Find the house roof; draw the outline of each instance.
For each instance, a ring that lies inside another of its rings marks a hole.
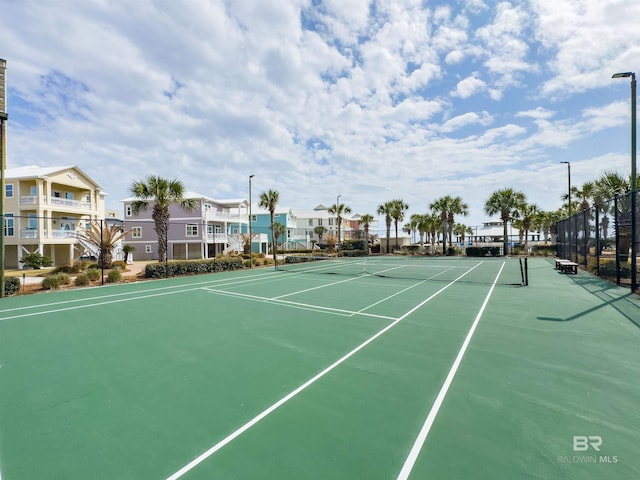
[[[102,190],[102,186],[90,176],[81,169],[74,165],[58,166],[44,167],[33,165],[29,166],[25,166],[5,169],[5,178],[9,179],[24,178],[46,178],[52,175],[71,169],[75,170]]]
[[[204,200],[220,205],[231,207],[237,207],[242,204],[248,205],[247,199],[219,199],[217,200],[202,194],[195,192],[189,191],[185,191],[183,195],[184,199],[200,199]],[[123,203],[136,201],[140,198],[133,196],[121,200]]]

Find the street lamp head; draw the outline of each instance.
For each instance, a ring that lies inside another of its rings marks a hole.
[[[558,163],[565,164],[570,164],[570,162],[568,161],[562,161]]]
[[[251,179],[255,177],[255,175],[250,175],[249,178]]]
[[[635,73],[633,72],[624,72],[620,73],[617,73],[612,76],[612,78],[618,78],[635,77]]]

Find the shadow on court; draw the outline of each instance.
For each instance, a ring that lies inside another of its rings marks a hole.
[[[575,320],[606,307],[610,306],[614,308],[623,316],[640,329],[640,297],[616,285],[589,274],[583,274],[575,276],[568,276],[575,284],[581,287],[599,299],[603,301],[601,304],[565,318],[549,317],[536,317],[540,320],[562,322]]]

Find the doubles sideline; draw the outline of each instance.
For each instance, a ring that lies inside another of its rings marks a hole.
[[[439,295],[466,275],[483,263],[480,262],[447,284],[375,334],[320,372],[286,395],[253,418],[181,468],[166,479],[169,480],[176,480],[189,472],[238,437],[272,413],[312,385],[360,351],[390,330],[423,306]],[[489,301],[487,296],[485,302]]]

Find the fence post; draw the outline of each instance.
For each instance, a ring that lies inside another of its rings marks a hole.
[[[620,285],[621,281],[620,260],[619,256],[620,252],[620,241],[619,232],[620,234],[619,215],[618,204],[619,196],[615,194],[614,201],[614,217],[615,239],[615,248],[616,280],[616,284]]]
[[[595,205],[595,249],[596,271],[596,275],[600,277],[600,249],[601,245],[600,238],[600,220],[599,222],[600,209],[599,205]]]

